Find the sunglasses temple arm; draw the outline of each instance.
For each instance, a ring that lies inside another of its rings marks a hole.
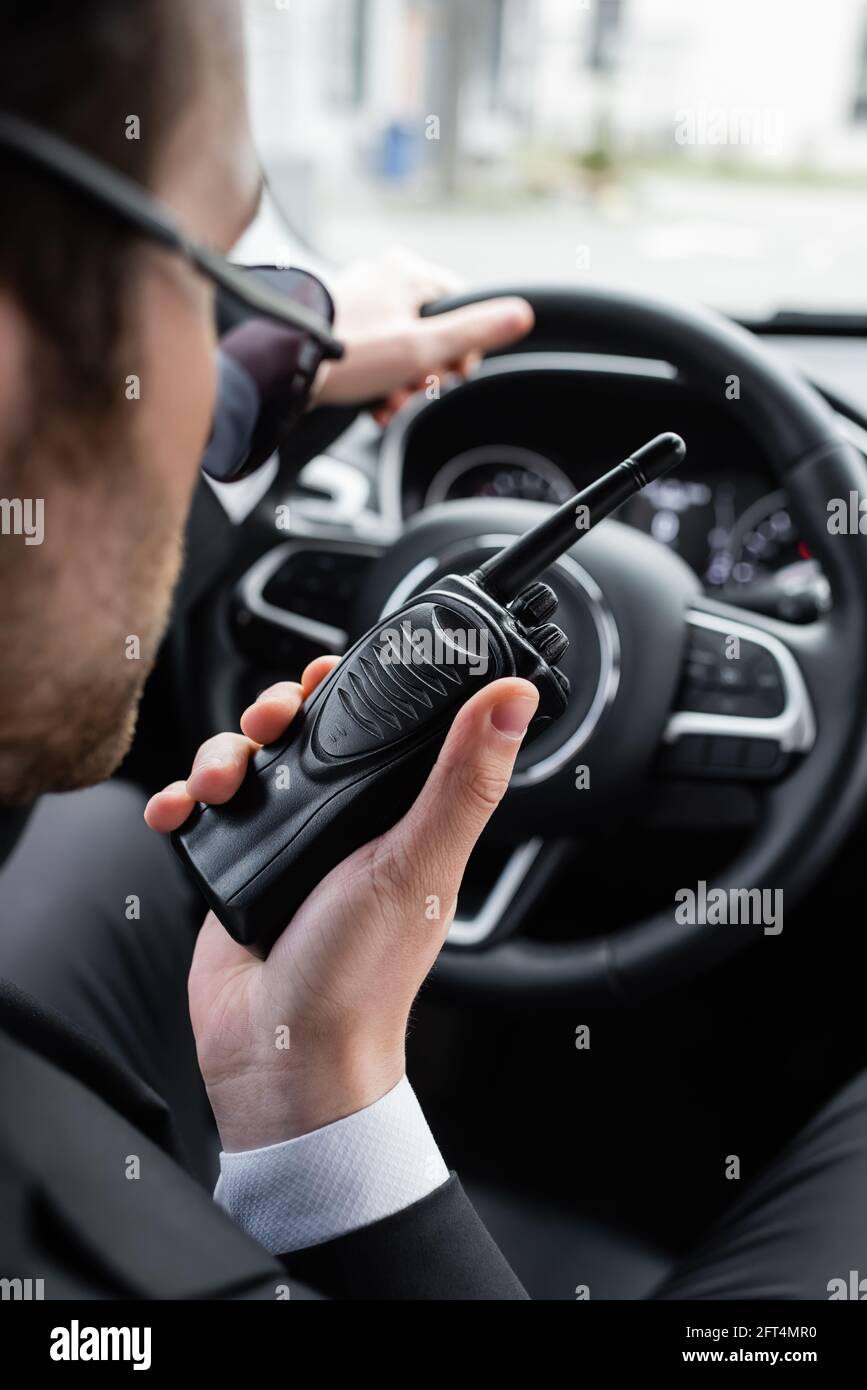
[[[107,168],[101,161],[59,137],[9,112],[0,111],[0,145],[35,162],[78,191],[86,194],[161,245],[184,255],[211,279],[254,311],[308,334],[319,343],[326,358],[341,358],[344,350],[325,320],[304,306],[292,303],[265,284],[256,281],[209,248],[190,242],[172,220],[155,207],[149,194],[121,171]]]

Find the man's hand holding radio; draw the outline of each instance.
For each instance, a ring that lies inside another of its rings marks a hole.
[[[511,678],[484,686],[458,713],[435,766],[411,810],[393,828],[340,863],[303,904],[264,962],[255,958],[229,937],[211,913],[200,932],[189,981],[190,1008],[200,1064],[225,1150],[236,1151],[278,1143],[313,1130],[374,1103],[398,1082],[405,1071],[404,1040],[410,1008],[446,937],[468,856],[506,789],[524,733],[539,701],[531,683]],[[223,805],[237,792],[256,747],[280,737],[306,698],[337,663],[337,657],[321,657],[307,668],[300,684],[284,682],[264,692],[242,717],[243,734],[221,733],[201,745],[188,781],[174,783],[152,798],[146,810],[147,823],[156,831],[171,832],[185,821],[198,801]]]

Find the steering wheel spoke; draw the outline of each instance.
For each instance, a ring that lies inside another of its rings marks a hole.
[[[702,599],[687,611],[687,640],[683,674],[663,736],[658,768],[665,773],[708,780],[773,781],[784,775],[798,756],[808,753],[816,740],[816,717],[796,651],[797,635],[790,643],[785,625],[726,604]]]
[[[236,589],[233,617],[235,632],[245,650],[255,657],[272,659],[275,649],[283,660],[297,659],[297,652],[344,652],[350,640],[345,623],[365,571],[383,555],[383,545],[312,532],[301,534],[265,552],[243,576]]]

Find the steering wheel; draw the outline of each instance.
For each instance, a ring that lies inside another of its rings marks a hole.
[[[751,784],[762,809],[748,840],[724,873],[707,883],[707,901],[717,888],[733,903],[744,890],[778,890],[789,908],[816,878],[853,825],[867,788],[867,541],[859,534],[832,534],[828,527],[828,500],[867,495],[867,464],[855,448],[842,439],[831,410],[817,393],[748,333],[720,316],[622,293],[591,290],[536,290],[517,287],[502,292],[526,297],[535,309],[536,325],[520,352],[570,350],[663,361],[696,394],[719,403],[732,376],[739,380],[738,418],[757,439],[786,491],[792,514],[829,582],[832,602],[825,616],[807,625],[793,625],[710,598],[681,557],[644,535],[611,519],[589,533],[543,577],[560,596],[556,620],[571,639],[570,652],[561,664],[573,685],[569,711],[523,750],[513,784],[494,819],[498,841],[512,847],[568,833],[592,835],[617,826],[650,775],[689,780],[684,819],[694,820],[698,798],[719,793],[720,781]],[[508,929],[519,913],[505,913],[493,934],[445,945],[434,978],[455,990],[543,1000],[580,998],[584,1002],[630,1002],[700,973],[758,939],[763,925],[680,920],[672,908],[612,931],[601,921],[579,940],[552,944]],[[543,514],[543,504],[494,498],[442,503],[414,516],[394,543],[383,549],[361,583],[355,625],[360,631],[408,596],[449,571],[465,572]],[[438,312],[489,297],[479,292],[432,306]],[[629,872],[628,848],[622,848],[622,872]],[[412,428],[426,428],[422,409]]]

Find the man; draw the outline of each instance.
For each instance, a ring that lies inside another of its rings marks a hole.
[[[3,994],[4,1178],[4,1272],[46,1278],[46,1294],[267,1295],[285,1282],[285,1268],[271,1259],[304,1248],[312,1281],[324,1292],[519,1297],[523,1291],[445,1168],[404,1075],[403,1042],[409,1005],[438,951],[448,922],[409,931],[431,890],[453,905],[466,858],[503,790],[538,696],[530,684],[514,680],[486,690],[463,710],[429,786],[397,831],[342,865],[313,895],[265,966],[252,962],[211,919],[199,940],[189,991],[199,1059],[225,1152],[219,1199],[259,1243],[253,1243],[184,1169],[205,1177],[217,1142],[194,1073],[182,991],[193,940],[186,921],[193,904],[164,842],[141,843],[141,808],[123,785],[36,810],[4,877],[3,970],[104,1043],[105,1054],[8,985]],[[137,703],[166,625],[191,495],[206,448],[212,462],[227,425],[217,394],[212,287],[180,256],[146,243],[57,180],[6,149],[0,241],[0,454],[4,497],[42,499],[47,526],[41,547],[7,533],[0,552],[4,665],[0,711],[0,793],[8,828],[41,793],[89,786],[112,773],[132,739]],[[229,251],[256,211],[261,183],[247,125],[239,18],[234,0],[88,1],[52,17],[19,4],[3,21],[1,106],[147,184],[192,239]],[[533,320],[527,305],[509,300],[425,321],[418,307],[447,288],[427,267],[395,259],[339,278],[334,288],[347,355],[318,373],[308,405],[382,399],[387,413],[427,374],[465,369],[474,356],[523,335]],[[178,823],[196,798],[224,801],[238,784],[253,740],[272,738],[330,666],[326,659],[266,696],[245,718],[246,733],[209,741],[187,782],[153,800],[148,819],[161,830]],[[124,914],[104,929],[118,866],[144,890],[143,926],[134,944]],[[139,1079],[169,1096],[176,1133],[170,1136],[167,1108]],[[131,374],[141,383],[140,398],[129,402],[123,386]],[[81,1259],[77,1236],[98,1248],[97,1261]],[[128,635],[137,636],[142,660],[128,660]],[[289,1030],[291,1049],[274,1046],[278,1030]],[[131,112],[141,138],[126,139]],[[88,984],[76,992],[77,960]]]
[[[43,1279],[46,1297],[269,1298],[291,1296],[515,1299],[527,1296],[443,1162],[403,1072],[406,1015],[449,925],[429,922],[422,908],[432,891],[453,909],[466,858],[503,792],[538,695],[523,681],[495,682],[458,714],[437,765],[410,813],[391,831],[338,866],[304,903],[264,964],[248,957],[210,917],[196,938],[198,905],[165,841],[145,831],[137,791],[109,777],[131,741],[140,693],[165,629],[198,462],[230,474],[258,428],[245,405],[266,389],[257,335],[225,342],[218,397],[211,285],[185,255],[163,248],[58,179],[9,135],[0,129],[0,491],[14,520],[27,498],[44,503],[44,535],[4,526],[0,541],[2,680],[0,687],[0,906],[0,1272],[5,1279]],[[245,118],[235,0],[80,0],[73,10],[49,0],[36,9],[20,0],[0,20],[0,108],[68,141],[70,167],[83,149],[153,191],[193,239],[229,249],[255,211],[259,184]],[[863,1079],[838,1098],[732,1214],[697,1261],[663,1291],[669,1297],[821,1297],[824,1278],[857,1266],[864,1231],[847,1204],[864,1171]],[[350,350],[316,376],[307,405],[383,399],[386,414],[427,374],[466,368],[475,355],[519,338],[532,324],[528,306],[509,300],[422,322],[416,310],[445,287],[434,273],[394,261],[336,281],[337,325]],[[159,832],[181,825],[196,800],[224,803],[238,787],[252,748],[279,735],[333,661],[324,656],[293,682],[268,690],[244,716],[242,734],[222,734],[202,747],[189,777],[151,799],[146,819]],[[209,1191],[218,1146],[223,1145],[216,1202]],[[131,375],[142,384],[134,403],[122,388]],[[125,915],[129,900],[141,903],[140,920]],[[132,634],[143,659],[126,659]],[[132,114],[142,139],[126,139]],[[67,798],[41,794],[90,787]]]

